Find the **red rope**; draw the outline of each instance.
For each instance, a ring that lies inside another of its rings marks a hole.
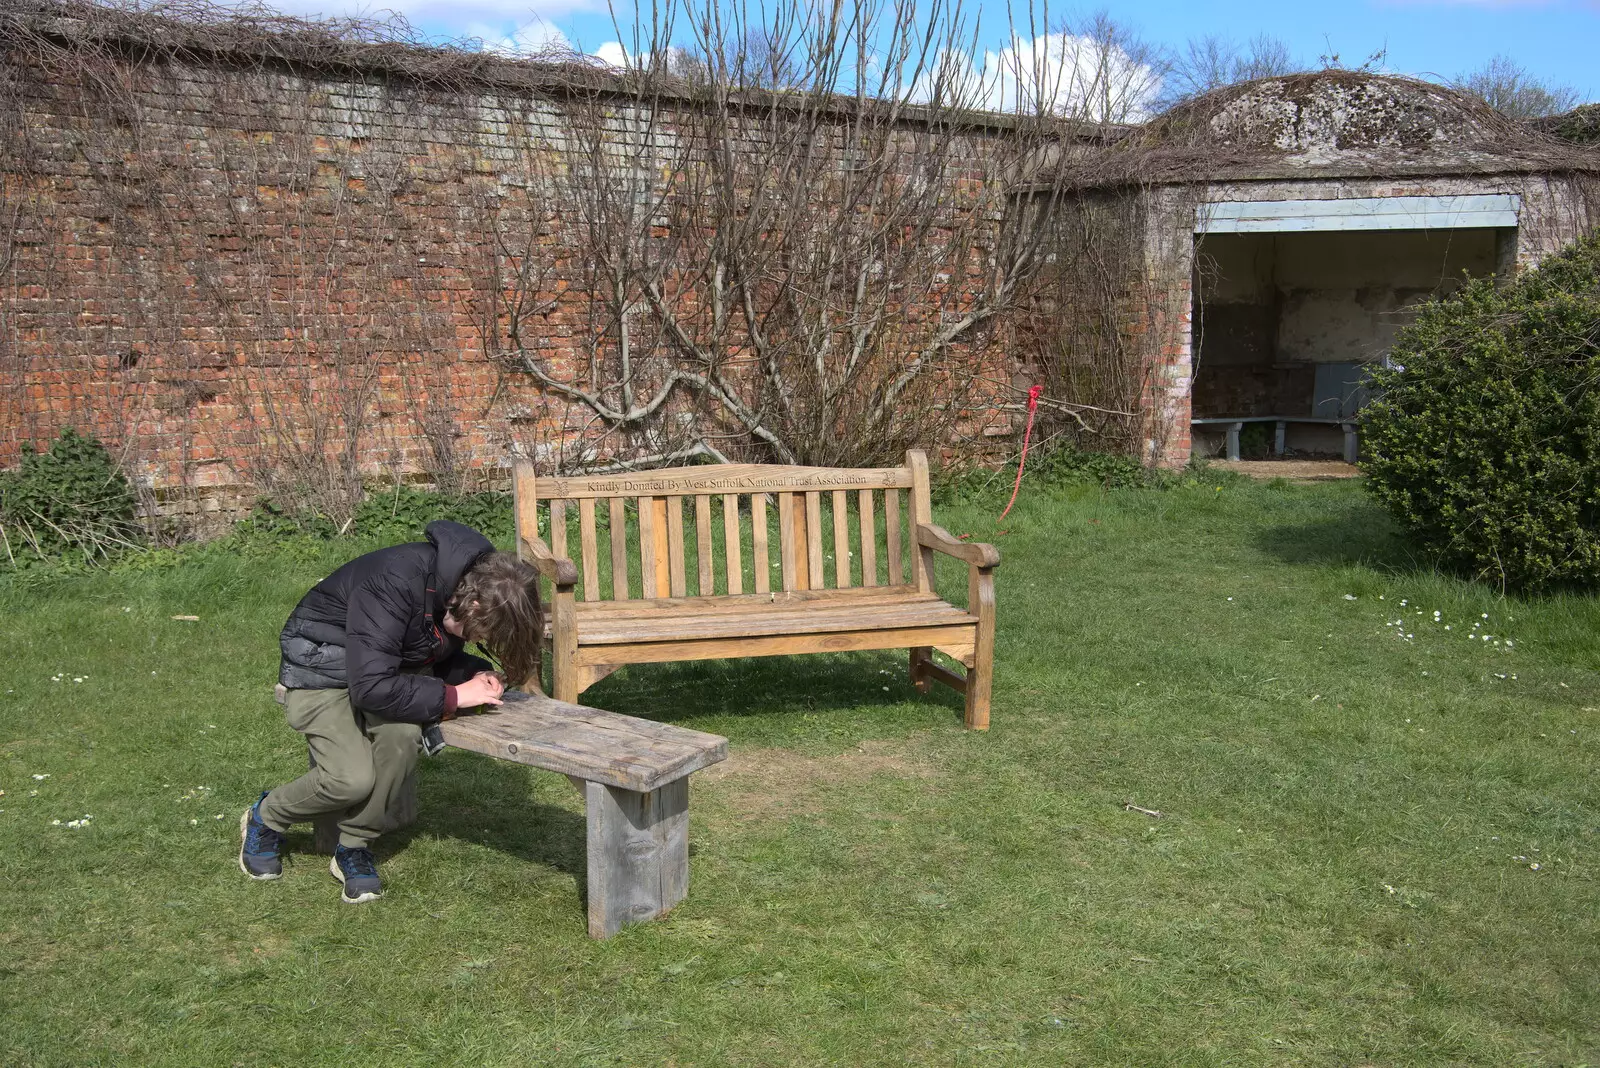
[[[1028,451],[1030,438],[1039,399],[1044,387],[1040,385],[1035,385],[1029,388],[1027,410],[1028,416],[1022,449],[1012,495],[1005,509],[997,520],[1003,520],[1012,508],[1017,497]]]

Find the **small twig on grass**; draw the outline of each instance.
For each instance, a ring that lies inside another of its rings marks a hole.
[[[1123,807],[1125,811],[1132,811],[1141,813],[1154,818],[1160,818],[1164,815],[1161,811],[1141,807],[1133,804],[1131,800],[1126,802]]]

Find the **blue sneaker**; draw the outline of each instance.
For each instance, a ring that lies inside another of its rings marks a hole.
[[[336,849],[330,865],[330,873],[343,884],[341,899],[346,903],[360,903],[378,899],[382,895],[381,885],[373,852],[365,847],[347,847],[341,844]]]
[[[240,823],[242,844],[239,855],[239,866],[246,875],[255,880],[274,880],[281,877],[284,835],[261,822],[259,815],[260,804],[270,791],[264,791],[255,803],[242,814]]]

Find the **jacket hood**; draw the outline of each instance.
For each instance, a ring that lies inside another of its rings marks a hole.
[[[442,604],[446,603],[465,573],[479,557],[494,550],[493,544],[481,533],[462,524],[446,520],[440,520],[429,524],[425,531],[426,539],[436,548],[437,558],[434,575],[436,593]]]

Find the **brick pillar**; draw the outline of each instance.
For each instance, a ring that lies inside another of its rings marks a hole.
[[[1187,223],[1191,213],[1163,205],[1148,216],[1153,220],[1147,244],[1148,334],[1149,367],[1141,407],[1145,417],[1144,457],[1146,462],[1164,468],[1184,467],[1191,455],[1192,369],[1192,273],[1195,243]]]

